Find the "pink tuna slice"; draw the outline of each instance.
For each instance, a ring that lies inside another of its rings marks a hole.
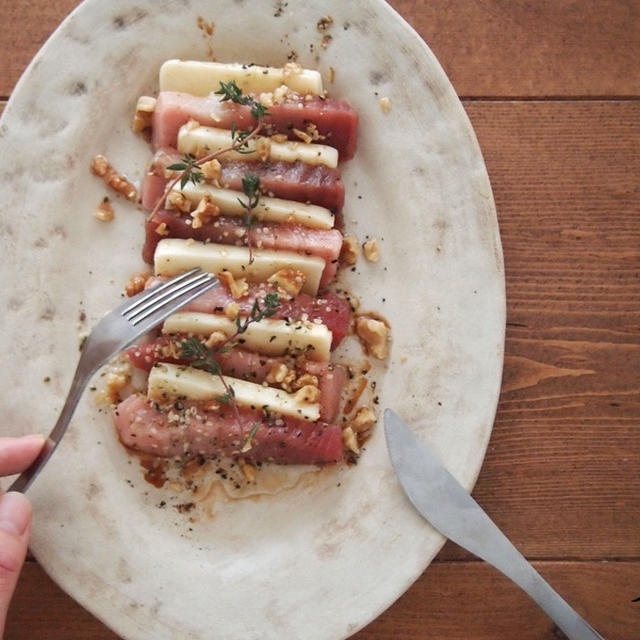
[[[284,162],[280,161],[270,162],[237,160],[221,162],[220,186],[242,192],[242,179],[246,173],[252,173],[259,176],[261,191],[265,195],[301,202],[308,202],[327,208],[336,213],[341,211],[344,203],[344,187],[340,177],[340,171],[323,165],[312,165],[299,162]],[[180,160],[180,154],[174,149],[162,148],[155,154],[150,171],[146,175],[142,185],[142,203],[145,209],[151,211],[162,195],[166,184],[164,173],[165,167]]]
[[[334,279],[338,268],[338,261],[342,244],[342,234],[337,229],[327,230],[312,229],[299,225],[287,225],[272,223],[260,223],[249,230],[252,247],[256,249],[281,250],[290,251],[307,255],[315,255],[325,260],[325,266],[320,281],[320,287],[324,288]],[[242,224],[240,219],[220,217],[194,230],[189,223],[192,219],[177,212],[161,209],[145,222],[145,242],[142,255],[145,262],[153,265],[153,258],[158,242],[164,238],[192,239],[239,246],[247,246],[247,228]],[[159,235],[156,230],[163,222],[165,226],[163,234]]]
[[[305,132],[310,124],[315,125],[320,136],[316,143],[330,145],[337,149],[341,160],[351,159],[355,155],[358,115],[344,100],[314,96],[310,99],[300,99],[288,100],[282,104],[275,104],[268,108],[270,115],[263,119],[265,134],[279,133],[286,134],[291,140],[298,140],[293,129]],[[190,120],[194,120],[203,125],[231,129],[233,123],[238,130],[252,129],[255,123],[250,114],[250,108],[229,102],[222,102],[219,95],[211,94],[205,98],[178,92],[163,91],[159,93],[153,116],[152,127],[154,147],[176,146],[178,129]]]
[[[165,413],[158,411],[146,397],[136,394],[129,397],[119,404],[113,413],[114,422],[119,436],[124,445],[139,451],[162,457],[188,457],[203,456],[207,458],[239,456],[257,462],[274,462],[278,464],[317,464],[338,462],[342,457],[342,442],[341,429],[335,425],[308,422],[287,417],[275,418],[272,423],[265,422],[261,411],[239,407],[239,422],[230,406],[224,406],[214,411],[204,411],[192,403],[185,402],[180,409]],[[240,452],[248,439],[252,448],[245,452]],[[181,417],[179,422],[170,420],[172,414]],[[258,427],[249,441],[250,433],[256,423]],[[196,407],[195,413],[186,412],[192,407]]]
[[[318,319],[329,328],[332,334],[332,350],[340,343],[348,331],[351,320],[351,307],[347,301],[333,292],[325,292],[321,296],[314,298],[305,293],[301,293],[290,300],[281,299],[275,313],[272,317],[281,319],[300,320],[304,316],[311,322]],[[182,310],[206,313],[222,313],[227,305],[233,302],[238,303],[241,315],[248,315],[256,299],[263,300],[266,294],[277,291],[274,286],[266,283],[250,283],[248,295],[234,300],[227,288],[223,286],[215,287],[185,306]],[[146,284],[146,289],[165,281],[163,277],[151,277]]]

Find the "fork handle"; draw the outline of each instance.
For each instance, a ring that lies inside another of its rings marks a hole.
[[[42,468],[46,463],[56,448],[67,428],[74,411],[81,398],[91,374],[87,375],[81,369],[83,362],[82,357],[75,372],[69,393],[56,423],[44,444],[42,450],[32,464],[16,478],[7,491],[15,491],[24,493],[29,487]]]

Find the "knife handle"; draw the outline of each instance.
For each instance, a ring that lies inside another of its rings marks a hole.
[[[476,540],[483,540],[489,544],[478,544],[476,548],[470,548],[467,543],[462,545],[479,557],[492,565],[515,583],[537,603],[566,635],[572,640],[605,640],[602,636],[581,617],[546,581],[514,546],[483,510],[475,515],[480,516],[476,522]],[[485,536],[481,535],[484,528]]]

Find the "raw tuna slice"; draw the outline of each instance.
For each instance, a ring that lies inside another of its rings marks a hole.
[[[261,412],[239,407],[239,421],[231,407],[225,405],[214,411],[206,411],[192,403],[179,404],[180,409],[172,409],[167,412],[158,411],[146,397],[138,394],[129,397],[117,406],[113,415],[116,428],[122,443],[135,450],[163,457],[186,457],[203,456],[209,458],[221,456],[239,456],[257,462],[274,462],[280,464],[301,464],[334,463],[342,459],[342,442],[341,429],[337,426],[324,423],[312,423],[286,417],[266,422]],[[240,452],[248,439],[251,446],[246,452]],[[257,423],[258,427],[249,441],[251,430]]]
[[[326,287],[335,277],[338,267],[338,261],[342,243],[342,234],[337,229],[327,230],[312,229],[299,225],[284,225],[272,223],[260,223],[250,229],[251,246],[260,249],[284,250],[322,257],[325,261],[325,267],[320,282],[320,287]],[[153,258],[158,242],[165,237],[186,239],[191,238],[201,241],[209,241],[222,244],[232,244],[238,246],[247,246],[247,230],[240,219],[220,217],[194,230],[189,223],[193,219],[178,212],[161,209],[148,219],[145,224],[145,242],[142,255],[145,262],[153,265]],[[162,223],[164,232],[161,236],[157,230]]]
[[[332,333],[332,350],[340,343],[348,331],[351,320],[351,308],[348,302],[333,292],[325,292],[321,296],[314,298],[303,292],[290,300],[281,299],[273,318],[288,318],[295,321],[302,319],[304,315],[310,322],[319,319]],[[274,292],[275,288],[271,285],[263,283],[259,284],[250,283],[247,296],[234,300],[227,288],[223,286],[215,287],[185,306],[182,310],[206,313],[222,313],[227,305],[235,301],[240,306],[240,313],[245,315],[249,313],[256,299],[262,300],[267,293]],[[146,289],[165,281],[167,278],[153,277],[146,282]]]
[[[222,163],[219,185],[242,192],[242,179],[247,172],[259,175],[261,190],[265,195],[301,202],[308,202],[325,207],[336,213],[341,212],[344,202],[344,187],[340,177],[340,171],[323,165],[311,165],[300,162],[267,162],[236,160]],[[150,170],[145,177],[142,187],[142,204],[148,211],[152,210],[163,193],[166,183],[164,176],[164,168],[175,162],[179,162],[180,156],[177,151],[164,147],[156,153]]]
[[[320,137],[317,142],[335,147],[338,151],[341,160],[347,160],[353,157],[355,152],[358,117],[355,111],[343,100],[314,96],[308,100],[304,98],[288,100],[282,104],[276,104],[268,108],[270,115],[263,119],[266,134],[279,133],[286,134],[291,140],[299,140],[293,132],[294,128],[306,133],[310,123],[315,126]],[[192,119],[203,125],[230,129],[233,123],[238,130],[248,130],[254,126],[249,107],[221,101],[219,96],[212,94],[206,97],[200,97],[178,92],[162,91],[158,96],[152,122],[153,142],[155,148],[166,146],[176,146],[177,134],[180,127]]]
[[[320,393],[320,416],[323,421],[331,422],[336,418],[341,400],[341,392],[346,380],[346,373],[343,367],[327,363],[307,361],[302,366],[301,371],[296,365],[295,359],[269,357],[236,347],[225,353],[214,353],[214,359],[219,363],[222,374],[257,383],[264,382],[274,365],[282,363],[289,368],[297,370],[299,375],[306,373],[317,376]],[[157,362],[165,362],[177,364],[188,364],[188,361],[179,357],[179,347],[175,346],[179,341],[166,336],[161,336],[143,345],[135,345],[125,350],[127,357],[136,368],[147,371]]]

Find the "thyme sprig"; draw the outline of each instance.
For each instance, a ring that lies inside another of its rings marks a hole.
[[[202,181],[203,175],[198,160],[191,154],[185,154],[181,159],[181,161],[167,166],[167,169],[174,171],[182,171],[180,178],[181,190],[185,187],[188,182],[192,182],[195,186]]]
[[[222,96],[221,101],[230,101],[240,105],[249,106],[251,115],[254,120],[260,120],[266,116],[271,115],[264,106],[257,101],[251,96],[243,94],[241,88],[237,86],[235,79],[228,82],[220,82],[220,88],[214,94]]]
[[[266,294],[263,300],[263,306],[261,306],[258,298],[255,299],[249,314],[244,319],[237,315],[236,319],[237,335],[244,333],[251,323],[260,321],[265,318],[273,316],[277,311],[279,304],[279,296],[274,291]]]
[[[245,210],[243,214],[243,223],[247,230],[247,244],[249,251],[249,264],[252,264],[254,259],[253,254],[253,250],[251,236],[251,228],[258,220],[257,216],[251,213],[259,204],[260,194],[260,179],[258,175],[247,172],[242,179],[242,190],[247,199],[246,201],[238,197],[238,201]]]

